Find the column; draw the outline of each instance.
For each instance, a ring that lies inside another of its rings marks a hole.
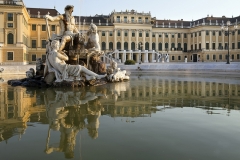
[[[165,33],[162,33],[162,49],[164,52],[165,48]]]
[[[212,31],[209,31],[210,40],[209,41],[209,49],[212,50]]]
[[[222,46],[224,50],[225,46],[225,44],[224,37],[225,39],[225,34],[226,33],[222,32]],[[224,55],[223,57],[223,61],[225,59]]]
[[[183,42],[184,35],[185,34],[181,33],[181,47],[183,51],[184,45],[184,40]]]
[[[40,37],[41,33],[40,35],[41,29],[41,25],[39,23],[37,26],[37,35],[38,33],[37,42],[37,48],[41,48],[41,41]]]
[[[102,31],[99,30],[98,33],[99,31],[98,35],[99,33],[99,42],[101,48],[102,46],[102,39],[101,41],[102,35]]]
[[[191,50],[191,34],[189,33],[188,32],[187,37],[188,41],[187,50]]]
[[[232,49],[232,33],[231,35],[229,31],[229,49]],[[231,54],[230,53],[230,55],[231,55]],[[231,60],[231,57],[230,58]]]
[[[56,25],[56,34],[59,35],[60,33],[60,26],[58,25]]]
[[[128,32],[128,50],[131,50],[131,38],[132,30],[129,29]]]
[[[117,48],[116,43],[117,45],[117,30],[115,29],[113,30],[114,36],[113,49],[114,50],[118,49]]]
[[[110,50],[109,49],[109,31],[104,32],[106,33],[106,49]]]
[[[0,23],[0,29],[1,27],[0,34],[0,43],[3,43],[4,41],[4,30],[1,28],[6,28],[4,27],[5,23]],[[2,12],[0,12],[0,19],[4,20],[4,13]]]
[[[17,27],[16,25],[17,31],[17,39],[16,44],[17,42],[17,46],[21,46],[22,42],[23,44],[23,39],[22,35],[23,31],[22,26],[23,28],[22,24],[23,14],[21,13],[17,13]]]
[[[199,47],[199,33],[197,31],[197,49],[201,49]]]
[[[215,49],[218,50],[219,42],[218,40],[219,36],[219,32],[217,31],[215,31],[216,36]],[[217,57],[216,56],[216,58],[217,58]]]
[[[178,46],[178,41],[177,43],[178,36],[179,35],[175,33],[174,35],[175,39],[175,48],[179,47]]]
[[[149,62],[148,57],[148,51],[145,51],[144,54],[144,58],[145,56],[144,61],[146,63],[148,63]]]
[[[206,45],[205,38],[206,34],[205,31],[201,31],[201,36],[202,38],[201,43],[201,47],[204,49],[206,49]]]
[[[146,32],[147,31],[143,30],[143,47],[142,47],[144,51],[145,49],[145,42],[146,44],[145,40],[146,36]]]
[[[149,33],[150,39],[149,46],[149,50],[152,50],[152,31],[150,29]]]
[[[139,49],[138,46],[139,40],[138,42],[139,30],[135,30],[136,32],[136,42],[135,46],[136,44],[136,49],[140,50]]]
[[[171,45],[172,34],[169,33],[168,36],[169,42],[169,46],[168,44],[169,51],[172,50]]]
[[[156,43],[155,49],[156,48],[155,50],[158,51],[159,47],[158,49],[158,43],[159,33],[155,33]]]
[[[236,31],[235,34],[235,40],[234,38],[235,42],[234,40],[235,45],[235,49],[239,48],[238,47],[238,38],[237,40],[238,35],[238,31]]]
[[[125,30],[122,29],[121,32],[121,50],[124,50],[124,35],[125,37],[124,32]]]

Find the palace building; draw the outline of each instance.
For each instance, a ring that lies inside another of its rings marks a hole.
[[[114,11],[108,15],[82,16],[75,16],[76,25],[82,33],[86,33],[90,23],[95,23],[98,27],[101,49],[107,53],[113,53],[114,57],[123,63],[127,60],[135,60],[136,62],[151,63],[155,63],[160,62],[159,55],[168,55],[169,62],[184,62],[185,58],[189,62],[226,62],[229,49],[230,57],[230,61],[235,62],[240,62],[240,16],[236,17],[219,17],[209,16],[196,20],[189,21],[179,20],[159,19],[156,17],[152,17],[150,12],[146,13],[140,12],[133,10],[119,11]],[[59,22],[49,22],[49,26],[46,26],[46,22],[44,16],[48,14],[54,16],[62,14],[55,9],[33,8],[27,8],[22,0],[0,0],[0,64],[7,65],[34,64],[37,58],[46,59],[46,41],[49,39],[48,34],[49,29],[50,35],[55,34],[60,34],[60,27]],[[226,31],[222,32],[222,26],[227,26],[227,21],[230,21],[229,30],[229,35]]]

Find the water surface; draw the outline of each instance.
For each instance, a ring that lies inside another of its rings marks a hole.
[[[4,83],[0,83],[0,159],[6,160],[17,159],[42,159],[46,160],[59,159],[74,159],[89,160],[93,159],[116,160],[129,159],[144,160],[148,159],[155,160],[163,159],[194,160],[209,159],[214,160],[239,159],[240,133],[240,79],[228,77],[179,75],[172,76],[154,75],[131,75],[131,82],[113,83],[101,86],[76,89],[68,88],[56,88],[40,89],[17,87],[11,87]]]

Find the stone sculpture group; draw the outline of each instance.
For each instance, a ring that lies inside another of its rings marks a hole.
[[[121,69],[117,67],[117,63],[112,57],[111,60],[110,65],[106,70],[106,64],[99,59],[105,53],[101,51],[101,49],[99,42],[99,36],[97,30],[97,26],[91,22],[87,35],[83,35],[77,28],[76,29],[74,16],[72,14],[74,6],[68,4],[65,8],[65,13],[54,17],[47,15],[45,16],[49,40],[46,45],[46,61],[44,66],[42,59],[38,59],[36,63],[36,74],[33,68],[26,72],[27,78],[33,79],[37,76],[39,81],[39,76],[44,77],[44,81],[47,85],[64,86],[64,85],[71,86],[82,86],[88,84],[95,85],[104,84],[108,82],[117,82],[125,80],[129,80],[129,75],[126,75],[126,70],[121,71]],[[48,20],[53,21],[59,21],[60,25],[60,35],[53,34],[51,37],[50,34]]]

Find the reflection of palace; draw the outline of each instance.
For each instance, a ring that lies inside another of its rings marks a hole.
[[[45,110],[44,106],[40,106],[36,107],[37,106],[36,95],[35,93],[28,93],[26,89],[25,88],[17,87],[13,88],[3,84],[0,87],[0,142],[8,139],[15,135],[19,135],[21,138],[21,136],[25,131],[27,127],[27,122],[31,121],[30,120],[30,115],[36,113],[38,116],[38,121],[40,121],[40,114],[41,112],[45,112]]]
[[[49,123],[49,128],[45,152],[50,155],[53,152],[63,152],[66,158],[73,158],[76,142],[76,137],[80,130],[87,130],[90,137],[94,139],[98,138],[99,134],[98,130],[100,126],[100,121],[99,119],[101,115],[108,115],[112,117],[150,117],[152,113],[155,113],[163,108],[174,107],[201,107],[211,114],[214,112],[209,112],[208,107],[228,109],[239,109],[240,105],[239,99],[240,93],[240,84],[227,84],[223,81],[216,82],[199,80],[193,81],[189,81],[187,78],[178,80],[174,78],[165,79],[158,76],[136,77],[132,76],[131,82],[113,83],[107,85],[94,87],[75,89],[77,90],[67,89],[51,88],[44,90],[31,90],[19,87],[12,88],[3,84],[0,89],[0,141],[6,140],[17,134],[19,135],[23,134],[27,127],[27,123],[31,118],[31,122],[41,121],[43,123]],[[61,133],[58,145],[51,143],[51,137],[53,132]],[[46,118],[42,113],[46,111]]]

